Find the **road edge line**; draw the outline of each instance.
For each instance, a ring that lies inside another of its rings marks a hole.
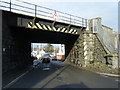
[[[7,88],[11,85],[13,84],[21,78],[30,71],[32,70],[32,68],[30,69],[16,78],[9,83],[3,87],[3,89]]]

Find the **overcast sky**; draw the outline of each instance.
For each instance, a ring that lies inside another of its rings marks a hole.
[[[120,0],[23,0],[25,1],[36,4],[38,5],[47,7],[53,9],[64,12],[75,15],[88,19],[99,17],[102,17],[102,24],[107,26],[111,28],[113,28],[113,30],[118,31],[118,1]]]

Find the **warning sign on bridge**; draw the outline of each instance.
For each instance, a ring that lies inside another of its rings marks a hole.
[[[59,19],[58,18],[58,16],[56,12],[57,11],[54,11],[53,18],[55,20]]]

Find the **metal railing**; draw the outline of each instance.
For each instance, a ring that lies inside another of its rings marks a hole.
[[[88,23],[87,25],[88,20],[84,18],[73,15],[59,11],[48,8],[41,6],[37,5],[22,1],[18,0],[0,0],[0,9],[10,11],[12,12],[19,13],[32,16],[46,19],[55,21],[62,22],[75,25],[80,26],[87,27]]]

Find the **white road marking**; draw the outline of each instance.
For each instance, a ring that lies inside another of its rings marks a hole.
[[[50,70],[50,68],[43,68],[43,70]]]
[[[7,88],[17,81],[26,74],[31,70],[31,69],[27,71],[15,79],[5,86],[2,88]]]
[[[118,79],[114,80],[118,82],[120,81],[119,79]]]

